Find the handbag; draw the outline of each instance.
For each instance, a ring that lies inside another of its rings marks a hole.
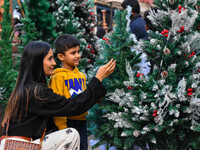
[[[5,139],[5,141],[4,150],[40,150],[41,148],[43,139],[45,135],[46,129],[46,127],[41,138],[40,139],[40,143],[36,144],[38,143],[33,143],[31,142],[31,138],[18,136],[7,136],[8,129],[9,125],[9,121],[6,128],[6,135],[4,139]],[[8,139],[9,137],[18,138],[25,139],[29,141],[22,141],[15,139]]]

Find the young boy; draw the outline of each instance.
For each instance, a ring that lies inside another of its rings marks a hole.
[[[54,74],[51,78],[49,83],[49,87],[52,88],[55,93],[65,96],[66,98],[73,97],[74,97],[85,90],[86,88],[86,78],[84,74],[80,72],[76,66],[78,65],[81,58],[80,52],[80,44],[79,40],[74,37],[70,35],[60,35],[56,40],[54,44],[56,50],[56,54],[58,58],[62,63],[62,67],[54,70]],[[87,111],[83,114],[78,116],[64,117],[56,117],[54,118],[54,122],[58,129],[60,130],[68,127],[72,127],[76,129],[79,132],[81,141],[80,148],[82,150],[87,150],[88,146],[87,141],[87,134],[86,119]]]

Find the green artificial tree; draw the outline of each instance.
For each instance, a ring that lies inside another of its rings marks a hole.
[[[50,12],[50,2],[47,0],[29,0],[28,3],[29,10],[30,14],[30,18],[35,24],[35,26],[37,30],[37,40],[42,40],[48,42],[53,45],[53,43],[55,39],[57,36],[56,30],[55,29],[56,25],[56,21],[53,16],[52,12]]]
[[[94,31],[94,26],[95,28],[97,24],[93,10],[93,6],[92,8],[94,2],[86,0],[71,0],[76,3],[75,9],[74,11],[75,13],[75,17],[78,17],[78,20],[80,24],[80,29],[85,31],[83,35],[83,37],[86,41],[87,42],[87,46],[84,49],[82,55],[83,58],[87,58],[88,60],[86,68],[86,73],[94,64],[96,56],[98,56],[98,49],[96,46],[97,37],[95,36]]]
[[[196,31],[200,32],[200,14],[198,14],[198,18],[196,20],[194,25],[192,29],[194,30],[198,30]],[[200,1],[197,1],[196,5],[193,6],[193,9],[199,11],[200,9]]]
[[[10,10],[10,2],[9,0],[5,0],[4,2],[3,9],[4,9],[3,16],[3,20],[1,23],[2,30],[1,34],[0,47],[0,86],[0,103],[6,103],[8,100],[14,87],[17,75],[17,71],[15,71],[15,68],[12,63],[12,33],[13,29],[12,24]]]
[[[141,63],[141,58],[144,57],[141,53],[134,51],[133,47],[137,41],[134,34],[131,33],[129,26],[130,20],[127,11],[123,11],[117,10],[114,16],[114,22],[115,24],[113,32],[109,34],[102,39],[101,44],[100,56],[96,60],[95,67],[94,71],[101,65],[113,58],[117,61],[116,69],[115,69],[114,73],[104,80],[103,83],[108,91],[113,93],[116,88],[123,88],[124,92],[128,92],[132,87],[123,85],[123,81],[129,80],[129,76],[126,71],[126,65],[128,62],[134,67],[135,73],[140,70],[148,69],[148,64],[144,62],[142,67]],[[89,111],[88,120],[89,129],[90,133],[94,135],[99,141],[93,148],[100,146],[98,145],[106,144],[107,148],[106,149],[113,145],[117,148],[120,148],[124,146],[126,140],[130,140],[123,137],[123,141],[121,140],[118,139],[120,135],[121,129],[113,127],[115,122],[103,117],[105,115],[109,112],[114,112],[123,111],[123,108],[118,106],[116,103],[106,100],[110,97],[106,95],[105,99],[98,104],[99,106],[94,107]],[[92,72],[88,72],[89,76],[92,76]]]
[[[135,73],[132,68],[134,67],[128,62],[126,66],[129,79],[123,81],[123,85],[130,87],[128,93],[124,87],[119,85],[115,91],[109,93],[107,99],[115,103],[119,106],[118,111],[114,111],[107,106],[103,108],[106,113],[104,117],[110,121],[103,125],[109,127],[111,124],[113,128],[104,128],[109,132],[118,131],[118,138],[115,138],[112,134],[110,138],[114,138],[113,145],[120,149],[133,149],[134,144],[138,144],[141,149],[164,150],[196,150],[200,149],[200,112],[199,108],[200,104],[200,60],[198,55],[196,55],[200,48],[200,35],[197,30],[192,30],[196,20],[198,17],[198,11],[194,9],[194,4],[195,6],[198,0],[155,0],[154,2],[158,8],[157,13],[151,11],[149,18],[154,26],[158,31],[154,32],[149,31],[149,41],[140,41],[135,49],[147,54],[148,59],[154,61],[153,73],[145,77],[139,72]],[[117,144],[119,143],[124,143],[121,145]]]
[[[36,39],[37,39],[37,33],[35,25],[30,18],[30,12],[28,10],[27,3],[25,2],[22,3],[22,8],[19,8],[24,11],[25,17],[20,20],[22,24],[19,28],[22,34],[21,34],[20,38],[21,42],[18,47],[19,51],[20,54],[24,53],[23,52],[24,47],[30,42]]]
[[[56,7],[57,7],[57,11],[54,11],[53,14],[57,24],[56,26],[56,30],[58,34],[58,35],[67,34],[73,35],[75,37],[81,42],[80,49],[80,50],[82,53],[87,44],[86,40],[83,37],[85,30],[80,28],[81,24],[79,22],[79,18],[77,17],[75,17],[75,13],[74,11],[76,6],[75,2],[73,2],[69,0],[56,0],[55,4],[51,3]],[[79,65],[79,70],[82,70],[80,71],[85,72],[85,66],[87,62],[87,60],[86,59],[82,59]],[[60,65],[60,61],[57,60],[57,63],[59,67]]]

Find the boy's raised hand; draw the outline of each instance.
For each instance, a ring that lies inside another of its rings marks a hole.
[[[99,79],[101,81],[110,75],[114,70],[116,66],[116,60],[111,59],[107,64],[100,67],[97,72],[95,77]]]

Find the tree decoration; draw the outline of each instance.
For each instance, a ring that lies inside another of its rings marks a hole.
[[[167,48],[166,47],[163,51],[165,55],[171,54],[170,53],[171,51]]]
[[[168,74],[168,72],[166,71],[162,71],[161,73],[161,77],[165,79],[167,78]]]

